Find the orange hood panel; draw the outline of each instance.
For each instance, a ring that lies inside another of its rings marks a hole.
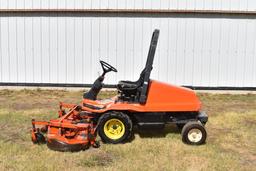
[[[151,80],[148,91],[148,96],[146,104],[131,103],[123,102],[115,102],[103,104],[98,101],[93,101],[84,99],[83,102],[89,104],[95,105],[95,103],[99,103],[100,105],[104,105],[106,106],[102,109],[98,110],[93,110],[88,108],[84,108],[84,110],[86,110],[97,113],[101,113],[105,112],[109,110],[125,110],[137,112],[167,112],[190,111],[199,111],[201,107],[201,103],[198,99],[195,93],[190,89],[182,87],[172,85],[165,83],[164,83],[157,81]]]

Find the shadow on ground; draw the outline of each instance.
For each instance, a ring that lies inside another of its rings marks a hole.
[[[177,125],[171,124],[170,125],[166,125],[165,127],[161,129],[162,128],[148,128],[140,129],[137,127],[134,128],[134,134],[138,134],[141,138],[161,138],[165,137],[169,134],[180,134],[181,132],[182,131],[175,126]],[[134,140],[134,139],[135,138],[131,139]]]

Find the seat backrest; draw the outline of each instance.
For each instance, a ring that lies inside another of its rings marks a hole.
[[[152,67],[154,59],[156,49],[159,36],[159,32],[161,32],[157,29],[155,29],[152,35],[150,46],[148,54],[146,63],[145,68],[145,69],[149,69],[152,70]]]
[[[152,65],[153,65],[154,58],[156,49],[159,36],[159,32],[161,32],[157,29],[155,29],[152,36],[149,50],[147,58],[147,61],[145,67],[143,71],[144,78],[143,79],[143,83],[139,100],[140,103],[145,103],[147,98],[147,94],[149,83],[151,71],[153,67]]]

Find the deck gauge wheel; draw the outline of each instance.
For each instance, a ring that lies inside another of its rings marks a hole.
[[[182,134],[182,141],[187,144],[195,145],[199,145],[204,144],[206,139],[207,135],[206,131],[204,127],[201,123],[202,122],[196,121],[192,121],[194,122],[190,122],[186,123],[182,129],[181,136]]]

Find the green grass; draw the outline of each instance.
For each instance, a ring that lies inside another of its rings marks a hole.
[[[72,103],[80,103],[82,92],[78,91],[44,90],[22,90],[18,91],[2,90],[0,92],[0,170],[84,170],[88,169],[93,170],[196,170],[256,170],[256,95],[251,94],[243,95],[211,94],[198,94],[204,105],[204,110],[209,114],[209,121],[206,126],[208,134],[207,144],[199,146],[190,146],[182,143],[180,135],[175,126],[171,125],[161,132],[145,135],[136,133],[135,138],[132,142],[124,144],[114,145],[101,144],[99,149],[90,148],[89,150],[74,153],[66,152],[57,152],[49,150],[45,145],[33,145],[30,138],[31,119],[46,120],[57,116],[58,104],[60,100]],[[116,92],[104,92],[99,96],[102,98],[113,96]]]

